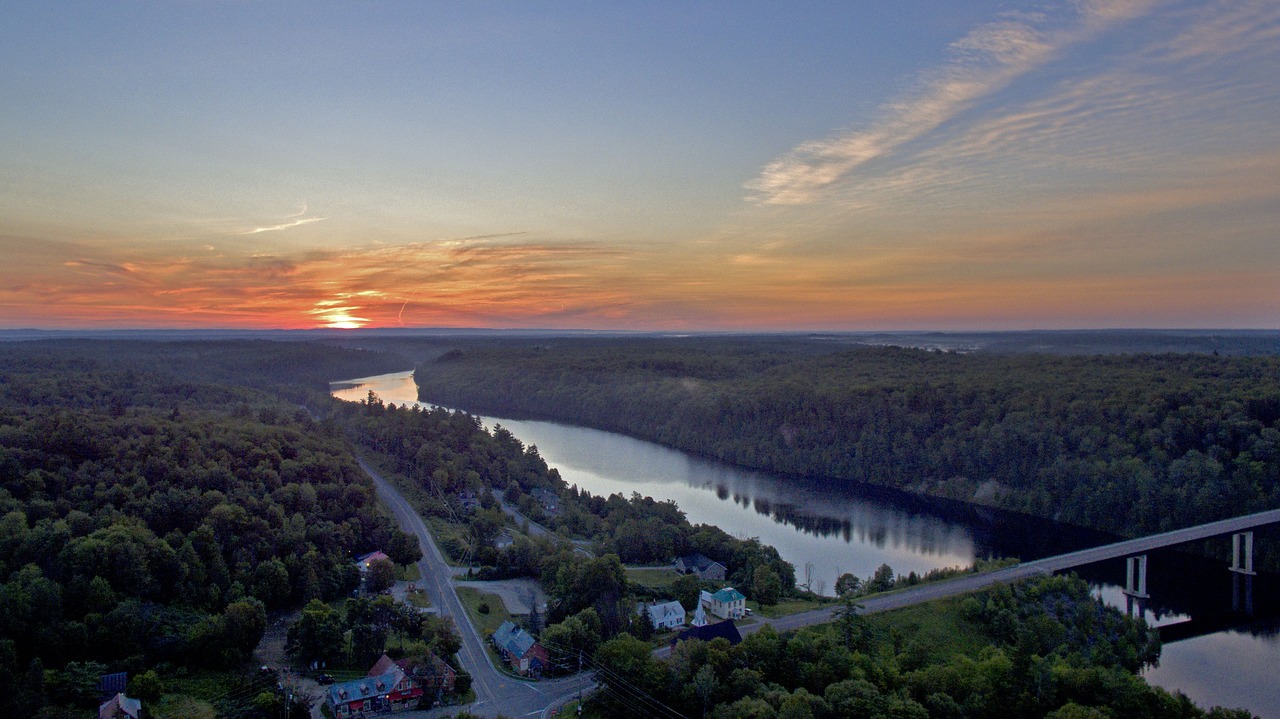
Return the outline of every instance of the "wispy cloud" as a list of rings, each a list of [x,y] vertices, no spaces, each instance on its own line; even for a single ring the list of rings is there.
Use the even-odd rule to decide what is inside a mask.
[[[285,230],[304,225],[326,220],[326,217],[305,217],[309,210],[308,205],[305,201],[297,212],[282,216],[283,221],[271,224],[267,224],[240,231],[235,234],[241,235],[251,235]]]
[[[280,231],[307,224],[323,221],[327,219],[323,217],[316,217],[312,218],[300,218],[287,222],[258,227],[238,233],[242,235],[250,235],[268,232]]]
[[[1280,42],[1280,5],[1271,0],[1218,0],[1196,8],[1187,29],[1158,49],[1159,55],[1168,60],[1209,59],[1241,54],[1260,46]]]
[[[1135,0],[1128,2],[1088,2],[1077,6],[1076,14],[1067,21],[1043,15],[1010,16],[976,28],[951,46],[951,58],[946,65],[924,75],[917,90],[881,109],[880,119],[869,127],[802,144],[765,166],[757,177],[745,185],[754,192],[748,199],[761,204],[798,205],[817,201],[825,191],[874,161],[886,159],[909,143],[921,138],[1008,84],[1046,63],[1063,49],[1097,33],[1109,25],[1133,17],[1145,11],[1152,3]]]

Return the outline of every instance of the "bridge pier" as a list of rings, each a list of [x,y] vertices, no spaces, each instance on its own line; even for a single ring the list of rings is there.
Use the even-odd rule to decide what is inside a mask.
[[[1238,573],[1232,576],[1232,611],[1252,617],[1254,613],[1253,600],[1253,574]]]
[[[1230,571],[1240,574],[1253,576],[1257,574],[1253,568],[1253,531],[1237,532],[1232,535],[1232,563]]]
[[[1127,596],[1140,599],[1148,598],[1147,587],[1147,555],[1130,556],[1126,560],[1126,582],[1124,592]]]

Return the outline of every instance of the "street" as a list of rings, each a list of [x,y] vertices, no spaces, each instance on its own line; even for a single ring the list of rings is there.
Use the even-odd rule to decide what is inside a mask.
[[[582,674],[560,679],[534,682],[519,680],[499,671],[492,663],[484,645],[484,640],[475,629],[450,583],[453,572],[442,556],[422,519],[398,490],[361,458],[357,457],[358,464],[374,481],[380,498],[402,530],[417,537],[423,550],[423,559],[418,563],[422,577],[420,584],[442,616],[452,616],[462,639],[462,647],[458,654],[460,665],[472,676],[476,702],[468,706],[445,707],[426,711],[400,712],[396,716],[411,719],[448,716],[464,710],[480,716],[495,716],[501,714],[511,717],[547,716],[552,710],[594,686],[594,678]]]

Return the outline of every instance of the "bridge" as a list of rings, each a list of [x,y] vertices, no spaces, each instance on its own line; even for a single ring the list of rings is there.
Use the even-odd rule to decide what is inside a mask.
[[[1253,529],[1267,525],[1280,523],[1280,509],[1261,512],[1101,546],[1023,563],[1019,567],[1034,568],[1044,573],[1049,574],[1105,560],[1123,558],[1128,558],[1126,593],[1139,597],[1146,597],[1146,554],[1151,551],[1221,536],[1233,535],[1233,553],[1231,571],[1253,576]]]
[[[905,590],[861,599],[863,613],[875,613],[972,592],[995,584],[1011,582],[1037,575],[1047,575],[1103,561],[1123,558],[1127,560],[1125,594],[1134,599],[1146,598],[1147,552],[1229,535],[1233,537],[1232,561],[1228,568],[1239,576],[1250,578],[1255,574],[1253,567],[1253,529],[1280,523],[1280,509],[1261,512],[1109,544],[1022,563],[992,572],[968,575],[945,581],[920,585]],[[835,608],[824,608],[770,620],[763,620],[741,627],[742,633],[750,633],[770,624],[780,632],[832,621]]]

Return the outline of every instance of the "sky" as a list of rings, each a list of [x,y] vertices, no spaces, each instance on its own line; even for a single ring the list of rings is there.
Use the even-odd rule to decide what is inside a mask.
[[[1171,0],[812,2],[293,2],[289,0],[4,3],[0,27],[0,328],[121,328],[506,327],[693,331],[1090,328],[1280,328],[1280,4],[1272,0],[1179,1]]]

